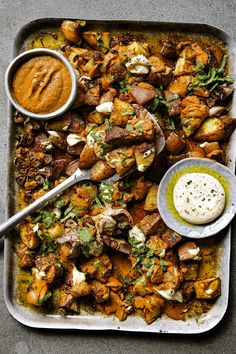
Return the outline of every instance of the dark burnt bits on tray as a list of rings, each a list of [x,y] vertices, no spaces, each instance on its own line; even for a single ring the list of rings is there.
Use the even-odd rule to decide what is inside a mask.
[[[78,72],[78,96],[71,110],[59,118],[43,123],[14,114],[17,127],[15,164],[16,168],[16,179],[19,185],[19,204],[23,207],[45,193],[65,178],[68,166],[74,161],[80,168],[97,168],[98,172],[110,174],[125,170],[133,165],[135,161],[141,165],[151,158],[153,146],[151,130],[137,118],[132,104],[138,103],[154,114],[165,135],[166,142],[165,151],[154,166],[164,174],[165,169],[181,159],[191,157],[206,157],[224,163],[223,143],[227,140],[235,127],[235,121],[227,115],[232,79],[227,73],[227,58],[223,49],[216,43],[196,36],[192,38],[168,34],[160,36],[156,35],[100,32],[87,30],[84,21],[64,21],[61,30],[57,33],[45,32],[37,35],[29,44],[30,48],[41,46],[61,50]],[[156,176],[149,171],[143,176],[133,176],[112,185],[101,183],[81,183],[59,196],[44,209],[27,218],[20,226],[20,240],[18,246],[19,272],[18,297],[23,304],[47,312],[66,314],[79,314],[80,307],[92,313],[99,312],[109,315],[115,315],[121,320],[125,320],[129,314],[141,314],[149,325],[164,313],[177,320],[200,315],[212,307],[215,299],[220,295],[220,280],[217,276],[217,248],[214,241],[188,242],[168,228],[161,220],[156,203],[157,185]],[[199,247],[199,252],[195,260],[190,251]],[[95,108],[103,104],[99,111]]]

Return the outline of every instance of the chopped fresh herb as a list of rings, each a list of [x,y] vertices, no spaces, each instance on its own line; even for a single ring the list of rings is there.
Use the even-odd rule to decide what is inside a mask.
[[[37,230],[37,234],[39,237],[39,238],[43,240],[44,239],[44,235],[41,230]]]
[[[104,262],[100,261],[96,263],[95,262],[94,268],[96,272],[98,269],[103,263]]]
[[[98,197],[100,201],[101,201],[106,205],[110,205],[112,202],[113,198],[114,186],[111,184],[104,182],[102,182],[99,187],[99,193]]]
[[[67,208],[64,212],[64,217],[59,220],[62,222],[64,222],[69,219],[73,219],[81,216],[81,211],[83,210],[85,210],[88,209],[84,206],[79,207],[77,206],[71,206]]]
[[[122,116],[127,115],[135,115],[135,112],[131,110],[127,110],[123,112],[122,115]]]
[[[127,131],[130,132],[133,130],[133,126],[129,123],[127,123],[126,128]]]
[[[49,254],[49,253],[53,253],[57,252],[57,248],[55,244],[53,239],[50,237],[44,236],[43,241],[40,248],[39,253],[43,255],[43,256]]]
[[[48,291],[45,296],[40,299],[39,298],[38,304],[41,305],[47,301],[48,299],[52,297],[52,292],[50,291]]]
[[[105,125],[108,130],[110,127],[110,120],[107,118],[105,118]]]
[[[96,43],[99,47],[100,46],[104,47],[104,43],[102,39],[100,38],[99,37],[96,41]]]
[[[160,265],[162,270],[165,271],[168,265],[168,263],[161,258],[160,259]]]
[[[124,156],[124,158],[121,162],[122,167],[125,167],[127,164],[127,160],[130,158],[128,156]]]
[[[35,224],[39,222],[43,224],[45,227],[46,228],[50,228],[55,222],[57,218],[56,214],[54,212],[44,211],[46,210],[41,210],[37,216],[33,219],[33,223],[35,223]]]
[[[188,118],[184,120],[184,123],[183,121],[181,125],[187,128],[191,128],[189,127],[188,126],[189,122],[194,121],[194,118]]]
[[[134,300],[135,298],[135,296],[131,294],[127,294],[125,298],[126,301],[130,301],[130,302]]]
[[[99,208],[103,208],[103,206],[101,202],[97,196],[95,197],[95,201]]]
[[[155,112],[160,106],[164,106],[168,108],[170,107],[170,105],[168,101],[164,99],[164,97],[159,94],[155,96],[155,98],[146,104],[144,105],[146,109],[150,111],[151,112]]]
[[[149,278],[150,278],[153,272],[155,264],[154,260],[153,258],[150,266],[146,274],[146,277]]]
[[[55,202],[54,204],[56,208],[60,208],[64,207],[65,204],[63,199],[60,199],[56,201]]]
[[[137,125],[136,124],[135,128],[138,132],[142,132],[143,130],[143,124],[142,123]]]
[[[88,228],[84,227],[85,228],[80,228],[78,229],[79,237],[83,242],[87,243],[93,241],[93,239],[94,239],[92,234],[89,230]]]
[[[176,125],[174,120],[168,116],[166,115],[163,116],[163,121],[164,121],[166,125],[165,128],[168,130],[176,130]]]
[[[43,184],[43,190],[47,191],[52,188],[53,188],[53,182],[51,182],[47,179],[44,179]]]
[[[199,87],[204,87],[211,92],[213,92],[217,94],[219,92],[219,88],[223,86],[225,87],[234,82],[233,78],[225,74],[224,70],[227,62],[227,55],[225,55],[222,60],[221,66],[219,68],[213,67],[207,68],[207,66],[205,70],[201,64],[198,61],[194,71],[196,74],[196,81],[189,85],[188,90],[191,91],[198,88]]]

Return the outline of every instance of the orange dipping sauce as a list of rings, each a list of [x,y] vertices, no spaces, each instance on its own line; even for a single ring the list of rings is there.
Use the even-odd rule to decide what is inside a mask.
[[[69,72],[65,65],[58,59],[47,55],[32,58],[20,66],[13,75],[12,86],[12,92],[17,102],[24,108],[32,113],[43,114],[54,112],[64,105],[67,101],[70,95],[72,87],[71,77]]]

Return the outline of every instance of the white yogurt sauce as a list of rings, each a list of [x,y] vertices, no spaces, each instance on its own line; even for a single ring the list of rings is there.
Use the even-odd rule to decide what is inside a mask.
[[[175,186],[173,192],[173,197],[174,205],[179,215],[185,220],[193,224],[205,224],[214,220],[223,212],[225,205],[225,192],[223,187],[217,179],[209,174],[205,173],[188,173],[180,177]]]

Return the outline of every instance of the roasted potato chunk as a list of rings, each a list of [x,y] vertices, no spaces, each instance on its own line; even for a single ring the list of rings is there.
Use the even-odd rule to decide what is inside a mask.
[[[176,155],[180,154],[184,149],[186,144],[184,140],[178,135],[174,132],[171,132],[167,139],[166,138],[165,146],[166,150],[171,153],[171,154]]]
[[[113,108],[110,116],[110,120],[111,124],[125,127],[127,124],[129,120],[131,120],[134,114],[134,108],[128,103],[117,98],[114,101]]]
[[[112,171],[114,171],[113,168],[115,168],[117,174],[121,176],[123,175],[135,164],[134,151],[133,147],[128,147],[130,148],[121,148],[114,150],[106,155],[107,161],[110,167],[111,165],[112,167]]]
[[[20,235],[23,243],[30,249],[34,249],[38,247],[40,243],[40,240],[36,233],[33,231],[33,227],[34,225],[24,222],[23,221],[20,225]]]
[[[91,145],[85,145],[80,155],[79,164],[78,162],[78,167],[82,169],[88,169],[92,167],[95,163],[97,161],[97,157],[95,153],[94,147]]]
[[[182,75],[184,76],[176,77],[175,77],[173,81],[169,84],[168,89],[168,91],[172,93],[173,94],[178,94],[178,96],[183,97],[187,94],[188,90],[188,86],[193,82],[194,78],[193,76],[187,75]]]
[[[183,131],[184,131],[186,137],[190,137],[196,130],[201,124],[206,117],[208,116],[209,110],[207,106],[203,104],[191,104],[187,106],[182,110],[180,118]]]
[[[61,30],[66,39],[69,41],[79,44],[80,40],[81,42],[80,29],[85,25],[85,21],[76,21],[64,20],[61,26]]]
[[[158,213],[154,213],[150,215],[148,215],[143,219],[141,221],[138,226],[139,226],[140,230],[147,236],[148,235],[152,235],[156,233],[161,226],[162,228],[163,222],[159,214]]]
[[[155,184],[153,184],[150,189],[146,197],[145,203],[144,206],[144,210],[151,212],[159,211],[158,210],[157,202],[157,198],[158,186]]]
[[[197,280],[194,284],[194,288],[196,293],[196,297],[199,299],[213,299],[221,295],[221,282],[219,277],[214,277],[216,278],[203,279]]]
[[[154,144],[150,144],[144,143],[140,145],[139,145],[134,148],[134,154],[138,171],[143,172],[147,170],[151,165],[154,160],[155,156],[155,146]]]
[[[236,119],[228,117],[229,116],[223,116],[221,117],[207,118],[200,127],[197,131],[194,136],[194,139],[198,141],[205,141],[210,142],[219,141],[223,141],[229,138],[236,126]]]
[[[109,164],[104,161],[100,161],[102,160],[98,161],[91,167],[91,179],[94,181],[101,181],[110,177],[115,173],[115,169],[111,167],[110,166]]]

